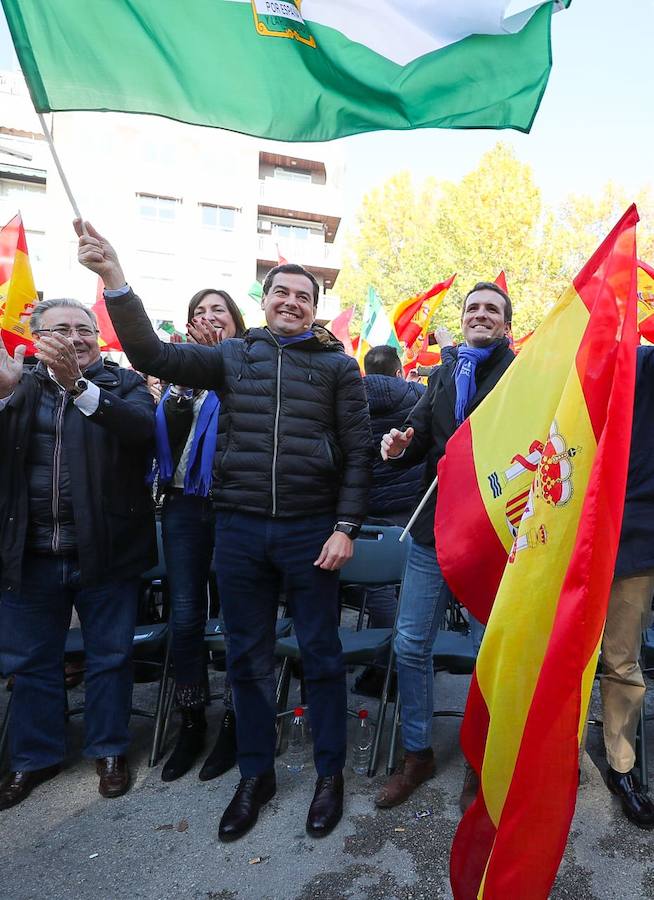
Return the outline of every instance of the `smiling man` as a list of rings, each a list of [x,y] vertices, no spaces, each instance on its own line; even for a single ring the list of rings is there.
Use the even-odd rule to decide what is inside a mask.
[[[153,503],[145,484],[154,433],[154,403],[141,376],[101,360],[95,314],[75,300],[44,300],[35,307],[29,324],[36,341],[38,366],[23,369],[23,348],[12,359],[0,342],[0,455],[3,467],[0,507],[0,671],[15,675],[9,732],[11,771],[0,787],[0,810],[24,801],[34,787],[57,774],[65,755],[65,693],[63,673],[64,649],[73,605],[79,614],[85,649],[85,755],[96,760],[101,795],[114,798],[128,790],[130,780],[126,757],[132,686],[131,657],[135,627],[139,577],[156,559]]]
[[[236,840],[255,824],[260,809],[276,792],[274,765],[276,709],[274,671],[275,624],[280,589],[286,590],[301,652],[312,726],[317,781],[305,828],[313,837],[328,834],[341,819],[346,738],[345,672],[338,632],[338,569],[352,556],[352,544],[365,515],[371,468],[371,437],[368,407],[358,366],[332,334],[314,323],[319,291],[315,278],[300,266],[289,264],[274,267],[264,280],[262,305],[268,325],[214,346],[163,344],[155,335],[141,303],[128,286],[114,250],[87,222],[85,235],[77,221],[80,262],[104,278],[107,306],[122,346],[135,367],[174,383],[215,390],[222,401],[214,479],[216,507],[216,576],[229,639],[228,666],[236,709],[238,760],[242,777],[233,799],[222,816],[218,835],[224,841]]]
[[[442,328],[436,333],[442,350],[442,365],[436,367],[429,379],[427,391],[415,406],[401,430],[393,429],[381,439],[381,456],[393,465],[408,467],[426,459],[425,490],[430,486],[448,441],[456,429],[497,383],[514,358],[508,339],[513,309],[508,295],[494,283],[478,282],[463,302],[461,325],[465,343],[455,347],[449,333]],[[395,639],[399,688],[402,705],[402,740],[405,752],[403,763],[382,789],[376,800],[377,806],[384,808],[402,803],[423,782],[434,775],[435,766],[431,740],[433,708],[433,676],[432,647],[449,598],[436,557],[434,530],[436,495],[435,491],[418,517],[411,531],[412,540],[402,587]],[[462,809],[474,798],[476,788],[471,771],[467,773],[461,800]]]

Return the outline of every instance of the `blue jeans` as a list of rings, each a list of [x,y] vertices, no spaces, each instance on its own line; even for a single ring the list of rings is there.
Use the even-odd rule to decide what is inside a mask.
[[[216,573],[226,626],[229,636],[227,660],[236,711],[238,762],[243,777],[257,776],[274,768],[276,706],[275,701],[275,628],[280,590],[284,585],[301,653],[314,741],[314,762],[320,776],[338,774],[344,766],[346,751],[346,696],[345,671],[338,631],[338,572],[323,570],[313,565],[333,528],[335,517],[327,515],[297,518],[271,518],[232,511],[218,511],[216,528]]]
[[[13,771],[31,771],[60,763],[65,757],[65,724],[64,649],[74,604],[80,618],[86,661],[85,690],[85,755],[94,758],[124,754],[129,744],[128,729],[133,681],[131,661],[138,595],[138,580],[108,583],[92,588],[80,587],[78,565],[74,558],[25,555],[20,591],[1,591],[0,596],[0,669],[6,674],[15,674],[10,726],[11,767]]]
[[[433,691],[434,677],[432,647],[447,606],[448,594],[437,560],[435,548],[412,542],[409,551],[399,600],[400,606],[397,622],[394,647],[397,657],[398,683],[402,709],[402,742],[405,749],[413,753],[431,747],[432,718],[434,706]]]
[[[162,537],[171,606],[172,652],[176,682],[176,695],[179,705],[200,708],[206,704],[206,652],[204,644],[204,634],[207,617],[207,585],[214,548],[215,518],[209,499],[174,492],[165,497],[162,512]]]

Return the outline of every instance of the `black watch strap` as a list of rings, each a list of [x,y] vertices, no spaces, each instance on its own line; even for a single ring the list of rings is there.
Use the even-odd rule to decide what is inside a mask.
[[[361,530],[361,526],[352,523],[344,522],[338,522],[334,528],[334,532],[339,532],[345,534],[353,540],[357,538]]]

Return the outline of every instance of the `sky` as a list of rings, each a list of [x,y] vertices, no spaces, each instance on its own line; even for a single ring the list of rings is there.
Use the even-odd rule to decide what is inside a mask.
[[[417,181],[431,175],[440,179],[457,180],[476,166],[482,154],[500,140],[512,146],[520,160],[531,165],[546,202],[555,203],[571,192],[597,194],[609,179],[624,186],[633,196],[641,186],[654,185],[654,54],[651,46],[654,29],[654,0],[573,0],[570,8],[553,16],[553,67],[550,81],[530,135],[509,131],[459,131],[440,129],[400,132],[382,132],[353,136],[342,140],[346,155],[345,225],[350,224],[364,194],[403,168],[412,172]],[[17,67],[4,16],[0,13],[0,69]]]

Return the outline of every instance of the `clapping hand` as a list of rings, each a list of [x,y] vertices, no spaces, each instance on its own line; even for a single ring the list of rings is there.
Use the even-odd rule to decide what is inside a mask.
[[[39,334],[35,343],[37,350],[36,357],[44,363],[52,372],[58,384],[66,390],[70,390],[75,387],[75,382],[82,377],[75,348],[71,339],[53,332],[49,334]]]
[[[0,399],[5,399],[12,393],[22,377],[23,371],[23,363],[26,350],[25,345],[17,345],[13,358],[6,349],[1,337],[0,339]]]
[[[187,334],[190,341],[197,344],[201,344],[207,346],[213,346],[219,343],[222,338],[222,327],[219,331],[205,316],[196,316],[187,325]]]

